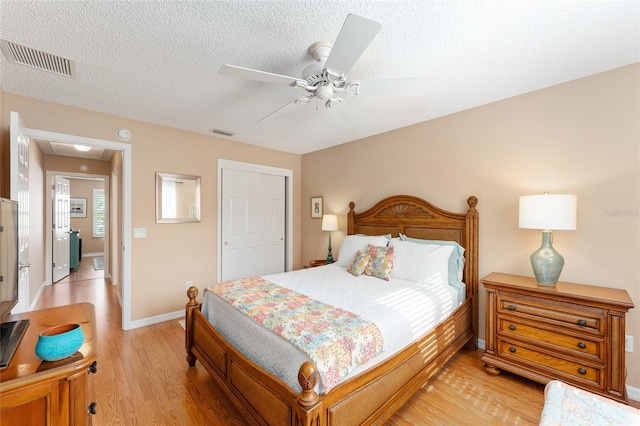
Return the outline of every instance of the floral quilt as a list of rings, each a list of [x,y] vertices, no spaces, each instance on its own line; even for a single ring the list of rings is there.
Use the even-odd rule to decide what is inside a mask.
[[[228,281],[212,286],[210,290],[263,326],[295,345],[309,356],[318,369],[326,394],[354,369],[378,355],[383,350],[383,338],[381,332],[374,323],[348,311],[328,305],[284,287],[279,286],[259,277],[253,277],[245,279]]]

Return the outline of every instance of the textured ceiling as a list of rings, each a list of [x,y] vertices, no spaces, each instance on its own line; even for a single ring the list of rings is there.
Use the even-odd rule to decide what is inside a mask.
[[[236,136],[222,138],[301,154],[344,143],[640,61],[640,3],[636,1],[214,1],[148,2],[94,1],[0,1],[0,38],[75,61],[75,76],[70,78],[8,62],[4,55],[0,55],[0,83],[6,92],[205,134],[215,128],[233,132]],[[306,93],[301,89],[221,76],[217,71],[226,63],[299,78],[303,69],[314,61],[307,50],[312,43],[322,40],[335,41],[349,12],[382,22],[382,29],[348,75],[349,80],[412,77],[427,77],[429,82],[425,97],[346,97],[340,107],[329,110],[313,102],[260,124],[259,119]]]

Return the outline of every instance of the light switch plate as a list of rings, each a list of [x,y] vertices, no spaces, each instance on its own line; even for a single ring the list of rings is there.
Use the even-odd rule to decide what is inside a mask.
[[[134,228],[134,238],[146,238],[146,228]]]

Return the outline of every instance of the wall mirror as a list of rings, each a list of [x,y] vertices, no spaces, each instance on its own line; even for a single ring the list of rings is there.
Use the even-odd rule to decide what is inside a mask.
[[[157,173],[156,174],[156,223],[177,223],[200,222],[200,185],[201,179],[199,176],[165,173]]]

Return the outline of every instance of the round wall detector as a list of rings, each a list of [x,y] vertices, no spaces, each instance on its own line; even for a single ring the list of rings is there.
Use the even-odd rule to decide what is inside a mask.
[[[122,128],[120,129],[118,129],[116,133],[117,137],[121,140],[126,141],[130,140],[132,135],[130,131],[128,129]]]

